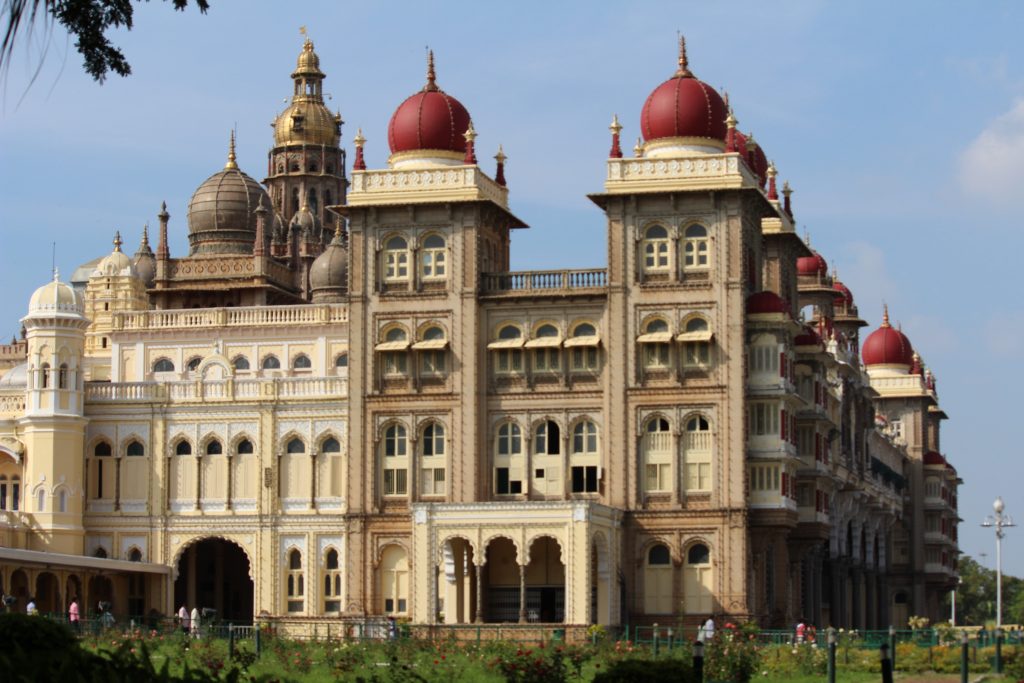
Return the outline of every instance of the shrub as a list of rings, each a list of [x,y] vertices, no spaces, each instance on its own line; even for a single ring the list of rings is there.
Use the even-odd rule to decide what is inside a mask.
[[[693,673],[689,663],[684,660],[676,658],[664,659],[630,658],[612,663],[606,670],[596,674],[593,679],[593,683],[649,683],[653,680],[672,681],[684,682],[693,680]]]

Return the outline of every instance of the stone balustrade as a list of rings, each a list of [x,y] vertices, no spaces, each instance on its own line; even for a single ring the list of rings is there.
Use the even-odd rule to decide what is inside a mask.
[[[530,271],[484,274],[483,278],[483,292],[487,295],[506,295],[532,296],[548,294],[559,295],[580,292],[604,290],[607,286],[607,271],[602,269]]]
[[[348,379],[343,377],[303,377],[297,378],[250,379],[239,380],[233,379],[201,381],[145,382],[112,383],[106,382],[88,382],[85,386],[86,401],[92,403],[135,402],[201,402],[235,400],[273,400],[279,398],[346,398],[348,394]],[[24,410],[24,396],[20,407]],[[4,406],[0,400],[0,409]]]
[[[264,306],[248,307],[117,312],[113,314],[113,326],[115,330],[145,330],[194,329],[200,327],[256,327],[346,323],[348,319],[348,307],[343,304],[314,304],[298,306]]]

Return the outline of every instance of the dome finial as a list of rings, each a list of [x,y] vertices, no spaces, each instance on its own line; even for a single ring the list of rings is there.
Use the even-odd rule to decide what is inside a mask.
[[[141,244],[140,248],[145,247],[149,248],[148,233],[148,222],[146,222],[143,227]]]
[[[353,170],[360,171],[366,170],[366,166],[363,154],[363,148],[366,141],[362,133],[361,128],[359,128],[356,135],[353,140],[356,150],[356,156],[354,161]]]
[[[767,198],[772,201],[778,201],[778,195],[776,182],[777,172],[773,161],[770,161],[766,174],[768,178],[768,185]]]
[[[887,303],[883,303],[883,319],[881,327],[887,328],[891,327],[888,310]]]
[[[503,148],[500,143],[497,153],[494,157],[497,163],[496,169],[495,180],[500,186],[506,186],[506,181],[504,173],[504,166],[508,156],[503,152]]]
[[[623,127],[618,121],[617,114],[613,114],[613,118],[609,129],[612,134],[612,142],[611,149],[609,153],[609,158],[621,158],[623,156],[620,143],[620,134]]]
[[[233,128],[230,133],[230,137],[228,159],[224,169],[237,169],[238,167],[236,162],[235,143],[235,132]]]
[[[468,165],[472,165],[477,163],[477,159],[475,155],[475,146],[474,142],[477,136],[471,120],[470,119],[469,125],[463,136],[466,142],[466,149],[464,159],[464,163]]]
[[[115,231],[115,236],[113,242],[115,252],[121,252],[122,240],[119,231]]]
[[[680,32],[679,35],[679,47],[678,68],[674,76],[679,78],[694,77],[688,66],[688,61],[685,38]]]
[[[791,197],[793,191],[787,180],[783,184],[782,192],[784,196],[784,209],[791,219],[793,218],[792,210]]]
[[[434,54],[432,50],[428,49],[427,81],[427,82],[423,89],[425,91],[435,91],[440,90],[436,84],[436,74],[435,69]]]
[[[635,157],[639,158],[643,156],[644,147],[642,140],[639,136],[633,149]]]

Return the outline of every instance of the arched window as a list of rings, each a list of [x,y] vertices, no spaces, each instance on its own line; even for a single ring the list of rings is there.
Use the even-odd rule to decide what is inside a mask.
[[[393,236],[385,242],[384,255],[384,282],[400,282],[409,280],[409,255],[408,244],[405,238],[398,236]]]
[[[488,348],[496,351],[496,359],[495,372],[501,374],[517,374],[522,372],[522,348],[525,343],[520,329],[514,325],[505,325],[498,330],[497,340],[489,344]]]
[[[294,437],[287,442],[286,447],[286,452],[289,454],[301,454],[306,452],[304,441],[298,437]]]
[[[378,578],[380,591],[382,612],[387,615],[399,615],[408,613],[409,566],[406,551],[399,546],[391,545],[382,552]]]
[[[687,550],[684,571],[684,606],[687,614],[709,614],[714,612],[712,567],[709,548],[701,543],[696,543]]]
[[[13,511],[18,511],[20,508],[20,502],[21,486],[20,477],[14,474],[11,478],[11,505],[9,509]]]
[[[534,433],[534,447],[533,451],[535,455],[559,455],[561,452],[561,444],[560,427],[556,422],[548,420],[539,424]]]
[[[58,389],[67,389],[67,383],[68,367],[67,363],[63,363],[59,366],[58,375]]]
[[[126,455],[130,457],[137,457],[145,455],[145,449],[142,443],[136,440],[132,440],[126,447]]]
[[[510,422],[505,422],[498,429],[497,434],[495,456],[495,493],[499,495],[515,495],[523,493],[523,482],[525,472],[521,432],[517,424]]]
[[[440,496],[445,494],[446,466],[446,439],[444,426],[436,422],[432,422],[423,429],[422,438],[420,443],[421,469],[421,494],[428,496]]]
[[[335,437],[327,437],[322,443],[320,449],[321,452],[326,454],[341,453],[341,448],[340,443]]]
[[[643,452],[644,473],[643,482],[645,492],[667,492],[671,490],[673,479],[673,438],[667,420],[661,417],[654,417],[646,423],[641,445]]]
[[[687,492],[709,492],[712,486],[711,475],[711,433],[707,419],[702,416],[693,416],[686,421],[684,440],[684,485]]]
[[[67,489],[61,488],[58,492],[58,512],[63,513],[67,513]]]
[[[424,239],[421,251],[420,264],[420,272],[423,280],[439,280],[444,278],[446,273],[446,246],[445,239],[437,234],[431,234]]]
[[[6,475],[0,475],[0,510],[8,510],[8,481]]]
[[[644,612],[650,615],[657,614],[670,614],[674,611],[673,607],[674,603],[672,587],[672,571],[671,554],[668,547],[662,543],[653,546],[648,550],[644,572]]]
[[[206,444],[206,455],[221,455],[223,452],[222,445],[220,441],[216,439],[213,439]]]
[[[45,512],[46,494],[46,490],[42,487],[38,489],[36,496],[36,504],[37,512]]]
[[[413,349],[418,352],[420,373],[424,376],[437,376],[442,375],[446,372],[447,341],[444,330],[437,326],[432,326],[424,330],[419,341],[413,345]]]
[[[164,358],[160,358],[153,364],[153,373],[174,372],[175,369],[174,364],[170,359]]]
[[[274,355],[268,355],[263,358],[261,365],[262,370],[273,370],[280,369],[281,365],[279,359]]]
[[[666,370],[671,368],[671,354],[670,350],[673,334],[669,331],[668,322],[660,318],[653,318],[645,323],[642,333],[637,340],[642,346],[642,355],[644,368],[650,371]]]
[[[186,366],[188,371],[195,372],[199,367],[202,362],[202,358],[198,356],[189,359]]]
[[[236,357],[233,361],[233,366],[236,371],[246,371],[250,370],[250,364],[248,358],[241,355]]]
[[[552,324],[543,324],[535,331],[534,338],[525,343],[527,347],[533,350],[533,371],[538,372],[556,372],[560,369],[561,347],[561,335],[558,329]]]
[[[678,336],[677,340],[683,342],[683,366],[690,368],[705,368],[710,365],[711,353],[711,346],[710,342],[712,335],[707,321],[700,317],[693,317],[685,323],[684,332]]]
[[[101,547],[97,547],[92,555],[96,558],[105,559],[109,556],[105,548]]]
[[[133,547],[130,551],[128,555],[128,560],[132,562],[142,562],[142,552],[137,548]]]
[[[571,492],[576,493],[596,493],[599,489],[599,459],[597,427],[592,421],[584,420],[576,424],[573,430],[572,446],[570,455],[571,477]]]
[[[642,249],[642,261],[644,273],[654,273],[658,274],[665,273],[669,270],[669,244],[668,233],[665,227],[658,225],[652,225],[645,230],[641,245]]]
[[[331,613],[341,612],[341,575],[338,551],[333,548],[329,548],[324,558],[324,612]]]
[[[684,254],[684,269],[700,269],[707,268],[709,263],[708,254],[708,237],[707,229],[701,225],[691,225],[685,231]]]
[[[298,212],[300,208],[299,191],[299,187],[293,187],[291,195],[292,213]],[[298,171],[298,164],[293,162],[290,166],[291,171],[296,172]]]
[[[248,439],[244,439],[238,443],[236,451],[239,455],[243,455],[252,454],[254,450],[253,442]]]
[[[571,351],[571,366],[573,371],[580,372],[593,372],[597,370],[599,362],[598,351],[600,340],[595,326],[589,323],[582,323],[574,327],[568,340],[564,343],[565,347]]]
[[[50,386],[50,371],[51,367],[49,363],[43,363],[41,367],[41,371],[40,384],[41,388],[45,389]]]
[[[175,450],[175,454],[179,456],[192,455],[192,448],[190,443],[186,440],[182,440],[177,443]]]
[[[349,360],[347,353],[340,353],[335,359],[335,368],[347,368]]]
[[[386,331],[383,342],[377,345],[376,349],[381,352],[382,371],[385,376],[401,376],[407,373],[407,363],[408,349],[410,345],[406,331],[399,327],[392,327]]]
[[[106,442],[100,442],[95,445],[94,451],[94,455],[99,457],[108,456],[112,455],[112,449],[110,444]]]
[[[310,210],[315,216],[319,211],[319,204],[318,195],[315,188],[310,188],[308,192],[308,205]],[[315,164],[313,164],[313,168],[315,169]]]
[[[300,354],[296,356],[293,362],[293,369],[310,369],[312,365],[310,358],[304,354]]]
[[[385,429],[383,443],[383,475],[382,479],[383,487],[382,493],[386,496],[403,496],[408,494],[408,445],[406,428],[402,424],[392,423]]]
[[[299,550],[293,548],[288,554],[288,566],[286,574],[287,594],[287,611],[290,613],[301,613],[304,608],[304,574],[302,570],[302,556]]]

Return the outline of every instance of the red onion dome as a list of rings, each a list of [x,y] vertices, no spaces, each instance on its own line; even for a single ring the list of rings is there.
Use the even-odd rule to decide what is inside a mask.
[[[770,291],[762,291],[753,294],[748,297],[746,304],[746,310],[747,314],[765,314],[786,313],[788,308],[784,300],[777,293]]]
[[[755,141],[755,145],[753,153],[754,156],[751,170],[757,175],[762,185],[764,185],[767,179],[767,172],[769,164],[765,153],[760,144]],[[745,160],[749,159],[746,144],[749,137],[737,130],[734,132],[736,148],[742,155]]]
[[[827,261],[817,252],[812,250],[812,256],[803,257],[797,258],[797,271],[800,276],[820,276],[824,277],[827,273]]]
[[[679,68],[672,77],[654,89],[645,102],[641,114],[641,132],[645,141],[662,138],[685,137],[709,138],[725,143],[727,129],[725,121],[728,113],[725,102],[715,89],[695,77],[689,69],[684,39],[680,38]]]
[[[470,125],[470,115],[464,106],[456,99],[437,87],[432,50],[429,54],[427,82],[421,91],[407,98],[395,111],[390,120],[388,128],[388,142],[392,154],[417,150],[438,150],[463,154],[466,150],[466,140],[464,136]]]
[[[833,284],[833,289],[837,291],[837,295],[834,301],[834,305],[840,305],[844,304],[848,307],[853,305],[854,299],[851,290],[843,283],[837,280]]]
[[[902,332],[892,327],[889,322],[887,307],[884,313],[882,325],[869,336],[862,346],[862,358],[865,365],[900,365],[910,367],[913,361],[913,349],[909,340]]]
[[[808,325],[804,325],[801,333],[794,338],[794,346],[818,346],[822,344],[822,339],[814,328]]]
[[[936,465],[943,466],[947,465],[946,459],[939,453],[935,451],[928,451],[923,456],[923,465]]]

